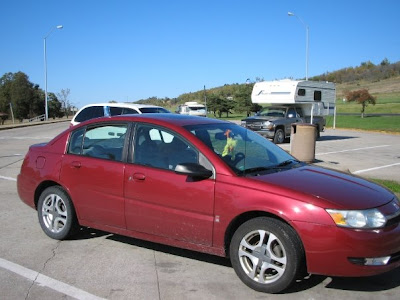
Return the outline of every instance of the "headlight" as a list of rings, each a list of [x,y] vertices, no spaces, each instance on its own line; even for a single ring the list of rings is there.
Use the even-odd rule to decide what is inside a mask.
[[[330,215],[337,226],[351,228],[358,228],[365,229],[380,228],[384,227],[387,221],[386,217],[377,209],[361,210],[339,210],[327,209],[327,211]]]
[[[264,122],[263,123],[263,128],[270,129],[272,129],[274,125],[272,122],[268,121]]]
[[[241,126],[246,127],[246,121],[241,121]]]

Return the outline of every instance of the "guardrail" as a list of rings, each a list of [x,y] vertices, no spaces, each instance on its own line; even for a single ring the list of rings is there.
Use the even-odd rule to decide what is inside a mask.
[[[45,120],[45,114],[41,115],[35,117],[28,120],[28,122],[41,121]]]

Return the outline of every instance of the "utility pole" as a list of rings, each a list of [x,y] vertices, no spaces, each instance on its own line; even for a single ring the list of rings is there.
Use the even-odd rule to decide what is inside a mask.
[[[12,119],[13,125],[15,123],[14,119],[13,108],[12,109],[12,104],[10,101],[9,106],[10,104],[10,108]]]

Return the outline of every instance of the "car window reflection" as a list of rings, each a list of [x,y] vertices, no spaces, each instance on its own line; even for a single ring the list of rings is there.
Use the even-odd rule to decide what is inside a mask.
[[[198,152],[182,138],[174,133],[157,128],[145,125],[139,125],[137,129],[134,148],[134,163],[147,166],[170,170],[174,170],[177,165],[183,163],[198,163]]]

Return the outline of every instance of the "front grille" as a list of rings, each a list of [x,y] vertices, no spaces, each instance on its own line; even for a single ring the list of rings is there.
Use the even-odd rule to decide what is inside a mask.
[[[254,129],[261,129],[262,127],[262,122],[253,122],[251,123],[247,122],[246,124],[247,128]]]

